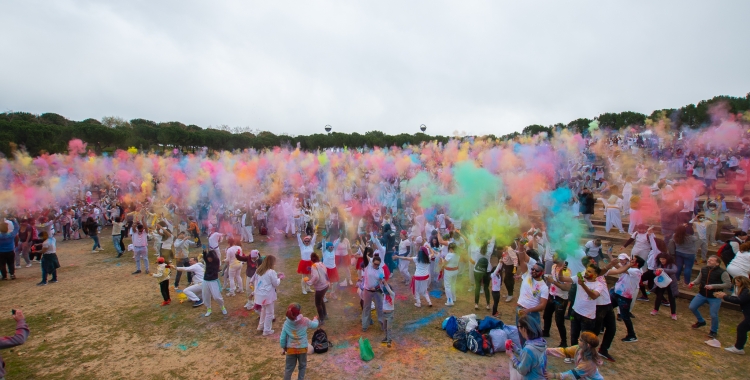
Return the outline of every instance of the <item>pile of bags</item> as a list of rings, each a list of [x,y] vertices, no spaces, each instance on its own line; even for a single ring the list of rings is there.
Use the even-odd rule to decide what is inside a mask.
[[[451,316],[445,319],[442,326],[446,332],[453,340],[453,347],[463,352],[471,351],[476,354],[486,356],[490,356],[497,352],[504,352],[506,348],[505,344],[507,340],[511,340],[515,344],[520,347],[520,339],[518,331],[515,326],[506,325],[499,319],[488,316],[478,322],[475,314],[472,314],[460,317]]]

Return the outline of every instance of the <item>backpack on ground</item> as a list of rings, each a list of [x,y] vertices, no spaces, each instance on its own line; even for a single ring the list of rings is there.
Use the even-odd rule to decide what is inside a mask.
[[[492,330],[503,327],[504,323],[499,319],[489,316],[485,316],[485,318],[480,321],[478,327],[479,331],[483,333],[487,333]]]
[[[494,349],[493,342],[490,335],[488,334],[483,334],[481,335],[482,339],[482,347],[483,355],[486,356],[492,356],[494,353]]]
[[[456,332],[458,328],[457,320],[455,316],[450,316],[446,322],[445,329],[445,330],[449,337],[453,337]]]
[[[261,225],[259,229],[260,234],[264,236],[268,235],[268,230],[266,226],[265,225]]]
[[[467,323],[466,319],[462,318],[456,318],[457,330],[457,332],[455,333],[462,332],[466,333],[466,327]],[[455,334],[453,335],[454,339],[455,339]]]
[[[465,332],[458,331],[456,335],[460,337],[458,338],[454,338],[453,345],[453,347],[462,352],[465,353],[468,351],[468,347],[467,343],[468,343]]]
[[[322,328],[318,328],[313,334],[311,343],[312,343],[314,353],[318,353],[318,354],[327,352],[332,345],[332,343],[328,340],[326,332]]]
[[[472,330],[467,334],[466,343],[467,341],[468,350],[476,354],[481,355],[485,355],[482,346],[482,336],[477,330]]]

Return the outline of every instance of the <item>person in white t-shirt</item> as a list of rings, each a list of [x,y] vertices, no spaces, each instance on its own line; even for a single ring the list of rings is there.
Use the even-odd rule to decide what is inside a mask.
[[[518,323],[518,319],[526,315],[534,319],[541,325],[541,319],[540,312],[545,309],[549,296],[549,289],[544,280],[544,268],[534,257],[538,258],[538,254],[535,250],[531,249],[525,252],[521,251],[518,255],[520,273],[522,273],[521,280],[521,287],[517,303],[516,324]]]
[[[229,238],[228,242],[230,246],[226,250],[226,255],[224,261],[228,266],[229,290],[227,296],[236,296],[235,290],[240,293],[244,293],[243,282],[241,275],[242,267],[242,262],[236,259],[236,254],[242,254],[242,249],[239,245],[239,242],[233,238]]]
[[[500,293],[502,286],[502,276],[501,272],[502,266],[499,262],[495,268],[492,268],[492,272],[490,276],[491,280],[491,289],[493,301],[492,312],[492,317],[499,317],[498,309],[498,305],[500,298]]]
[[[456,300],[456,287],[459,265],[459,256],[455,252],[456,244],[452,242],[448,244],[448,253],[440,259],[442,269],[444,270],[444,284],[447,301],[444,305],[448,306],[453,306]]]
[[[562,257],[555,255],[551,274],[545,276],[549,282],[549,291],[550,299],[548,302],[543,314],[543,337],[550,337],[550,333],[553,317],[561,339],[560,347],[567,347],[567,332],[565,324],[565,313],[568,306],[568,292],[570,288],[570,283],[563,283],[560,277],[570,277],[571,273],[565,261]]]
[[[602,270],[597,265],[589,265],[584,273],[580,273],[576,276],[571,278],[564,278],[564,281],[570,280],[577,285],[579,289],[576,293],[573,305],[573,313],[571,323],[571,343],[577,342],[582,331],[590,331],[596,335],[597,300],[602,294],[607,292],[606,285],[596,280],[601,274]]]
[[[640,256],[634,256],[632,261],[627,254],[621,253],[618,257],[620,263],[620,267],[609,271],[609,275],[614,275],[621,274],[614,288],[614,303],[619,307],[620,315],[627,328],[627,336],[621,340],[627,343],[638,341],[633,326],[631,318],[630,309],[633,298],[637,293],[642,275],[641,267],[646,263]]]

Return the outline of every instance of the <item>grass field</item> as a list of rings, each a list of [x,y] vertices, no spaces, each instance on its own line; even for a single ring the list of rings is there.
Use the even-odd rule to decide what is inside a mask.
[[[304,316],[315,316],[312,294],[302,295],[296,270],[299,252],[293,239],[257,242],[252,245],[264,255],[273,254],[280,258],[278,271],[288,275],[279,287],[274,336],[264,337],[257,331],[258,315],[244,310],[245,296],[225,297],[229,314],[224,317],[215,307],[213,316],[203,317],[205,307],[193,309],[188,302],[180,304],[174,291],[171,306],[159,307],[161,300],[157,282],[143,275],[133,276],[134,264],[130,252],[117,260],[106,229],[102,236],[105,252],[90,254],[90,239],[73,242],[58,242],[58,253],[62,267],[59,271],[60,282],[43,287],[34,286],[41,279],[39,266],[17,269],[17,280],[0,282],[0,306],[8,311],[0,321],[0,335],[12,334],[14,326],[9,309],[23,309],[32,333],[25,345],[1,352],[6,362],[9,379],[276,379],[283,375],[284,360],[278,341],[286,307],[291,302],[300,302]],[[358,299],[353,287],[343,288],[344,299],[328,301],[327,307],[330,319],[325,327],[334,346],[327,354],[308,356],[308,379],[342,378],[459,379],[508,378],[508,360],[505,354],[483,357],[454,350],[450,340],[440,328],[441,321],[452,313],[457,316],[473,313],[473,297],[467,290],[467,281],[462,277],[456,307],[446,308],[443,292],[433,288],[433,308],[415,308],[407,288],[397,273],[392,281],[397,294],[394,344],[391,349],[379,343],[383,336],[377,325],[362,334]],[[618,323],[617,337],[610,352],[618,362],[604,364],[600,371],[608,379],[748,379],[750,370],[747,357],[733,355],[705,345],[707,327],[694,332],[689,326],[695,321],[685,300],[678,300],[678,321],[672,321],[664,307],[658,317],[649,316],[653,305],[639,302],[635,309],[635,326],[640,342],[628,344],[619,341],[624,335],[624,324]],[[722,309],[719,338],[725,347],[733,343],[741,313]],[[358,340],[362,335],[373,343],[375,359],[366,363],[359,359]],[[501,302],[502,320],[513,322],[513,303]],[[550,357],[550,369],[560,371],[572,368],[560,359]],[[557,330],[553,328],[550,346],[558,344]],[[480,318],[487,314],[482,306],[477,313]]]

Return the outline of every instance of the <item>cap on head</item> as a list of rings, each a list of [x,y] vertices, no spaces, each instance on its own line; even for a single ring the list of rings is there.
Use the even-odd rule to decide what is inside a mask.
[[[624,253],[620,253],[618,256],[618,259],[623,260],[630,260],[630,256]]]
[[[259,251],[257,250],[251,250],[250,255],[251,258],[258,258],[259,256]]]
[[[164,257],[158,257],[157,259],[157,263],[161,264],[165,262],[165,261]]]

